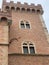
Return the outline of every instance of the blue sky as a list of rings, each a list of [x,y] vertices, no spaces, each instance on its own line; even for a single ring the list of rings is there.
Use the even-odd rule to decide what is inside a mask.
[[[28,4],[33,3],[36,5],[39,4],[41,4],[43,8],[44,12],[43,16],[46,26],[49,32],[49,0],[11,0],[12,1],[17,2],[18,1],[22,3],[27,2]],[[2,0],[0,0],[0,8],[2,4]],[[10,0],[6,0],[9,2]]]

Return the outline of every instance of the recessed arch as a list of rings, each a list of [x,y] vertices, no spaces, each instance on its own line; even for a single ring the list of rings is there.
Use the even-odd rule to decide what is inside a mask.
[[[16,40],[17,41],[19,40],[16,38],[12,38],[9,43],[11,43]]]
[[[7,18],[5,17],[1,17],[1,21],[7,21]]]
[[[8,11],[10,7],[8,6],[5,7]]]
[[[15,10],[15,7],[11,7],[11,10]]]
[[[35,9],[32,9],[32,12],[35,12]]]
[[[30,8],[27,8],[27,12],[30,12]]]
[[[25,11],[25,8],[21,8],[22,11]]]
[[[20,12],[20,8],[18,7],[16,8],[17,12],[19,10]]]
[[[37,12],[38,13],[42,12],[38,9]]]

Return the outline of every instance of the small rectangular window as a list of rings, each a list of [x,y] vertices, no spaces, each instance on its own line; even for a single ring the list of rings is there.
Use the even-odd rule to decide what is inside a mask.
[[[34,47],[30,47],[30,54],[34,54],[35,52]]]
[[[28,54],[28,47],[23,46],[25,47],[23,47],[24,54]]]

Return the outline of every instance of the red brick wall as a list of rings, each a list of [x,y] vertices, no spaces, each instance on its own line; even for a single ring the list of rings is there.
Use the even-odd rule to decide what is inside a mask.
[[[9,52],[12,52],[12,53],[22,53],[22,44],[24,41],[31,41],[35,45],[35,49],[36,49],[36,55],[38,53],[38,54],[49,54],[47,47],[48,47],[47,39],[46,39],[46,36],[45,37],[44,28],[42,27],[42,24],[39,15],[37,13],[31,13],[31,12],[30,13],[27,13],[27,12],[12,12],[12,24],[10,28],[10,40],[14,38],[19,38],[18,41],[16,40],[11,43],[9,47]],[[21,29],[20,26],[19,26],[20,24],[19,23],[20,23],[20,20],[26,20],[29,21],[31,25],[31,29]],[[19,38],[20,37],[20,38]]]
[[[36,6],[32,4],[32,5],[23,4],[23,6],[21,3],[17,3],[17,4],[12,1],[10,3],[4,2],[2,10],[6,12],[5,10],[7,10],[5,8],[8,4],[9,8],[9,11],[8,12],[12,13],[12,25],[10,27],[10,40],[14,38],[18,39],[18,42],[17,40],[11,41],[13,42],[9,44],[9,53],[22,53],[22,43],[25,41],[30,41],[35,45],[36,55],[37,53],[40,54],[49,54],[49,48],[46,36],[44,30],[44,29],[41,22],[39,15],[40,13],[42,16],[43,10],[40,4],[39,4]],[[29,21],[31,25],[31,29],[21,29],[19,25],[20,25],[19,22],[20,24],[20,20],[25,20]],[[31,9],[29,10],[33,9],[36,11],[34,12],[29,11],[31,12],[24,11],[23,13],[21,10],[18,12],[16,11],[17,5],[20,9],[24,7],[26,11],[26,9],[29,8]],[[14,7],[16,9],[13,11],[11,11],[11,7]],[[37,12],[38,9],[40,12]],[[6,14],[6,13],[5,12],[5,14]],[[11,14],[10,13],[10,15],[11,15]],[[9,18],[10,18],[10,17],[9,16]]]
[[[20,54],[16,54],[14,55],[9,55],[9,65],[49,65],[49,55],[20,55],[22,54],[18,55]]]

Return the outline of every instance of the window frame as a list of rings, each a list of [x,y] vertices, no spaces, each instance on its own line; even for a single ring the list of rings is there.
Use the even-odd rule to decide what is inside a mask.
[[[23,53],[25,54],[29,54],[28,47],[29,46],[23,46]],[[27,48],[27,52],[28,53],[24,52],[25,51],[24,48],[25,47]]]
[[[31,22],[28,21],[29,20],[23,20],[24,19],[20,20],[19,24],[19,28],[22,29],[26,29],[30,30],[31,29]],[[21,28],[21,21],[23,21],[23,22],[25,26],[25,28]],[[28,23],[30,26],[28,29],[26,26],[26,21],[28,22]]]
[[[28,22],[26,22],[25,27],[26,25],[26,29],[30,29],[30,23]]]
[[[31,54],[30,52],[30,47],[34,47],[34,53],[32,53],[32,54],[36,54],[36,49],[35,45],[31,43],[31,44],[33,45],[29,45],[30,44],[30,41],[29,44],[27,43],[29,42],[25,42],[22,44],[22,53],[25,54],[23,48],[23,46],[26,47],[28,47],[28,53],[26,54]],[[24,43],[26,43],[27,45],[23,45]]]

